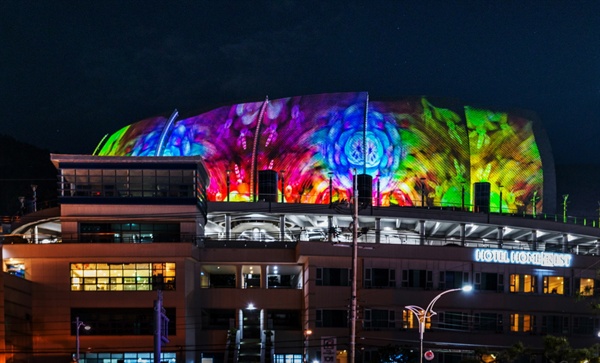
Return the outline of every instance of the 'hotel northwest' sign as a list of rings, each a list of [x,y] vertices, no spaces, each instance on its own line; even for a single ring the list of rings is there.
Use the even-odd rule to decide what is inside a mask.
[[[475,262],[498,263],[516,264],[527,265],[532,265],[548,267],[569,267],[573,256],[569,254],[547,252],[525,251],[494,249],[475,249]]]

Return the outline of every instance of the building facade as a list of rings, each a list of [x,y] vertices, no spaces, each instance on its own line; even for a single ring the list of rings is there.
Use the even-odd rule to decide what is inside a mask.
[[[478,351],[499,352],[520,341],[541,359],[544,335],[566,336],[574,347],[590,346],[598,340],[599,321],[593,307],[599,295],[597,276],[600,230],[595,222],[549,214],[555,201],[552,157],[537,124],[518,114],[488,111],[463,105],[445,106],[421,97],[391,102],[371,101],[365,93],[297,97],[229,106],[190,118],[154,118],[130,125],[103,140],[93,155],[51,155],[57,170],[60,207],[26,214],[12,226],[11,234],[3,236],[1,290],[4,327],[0,341],[3,362],[64,362],[78,358],[85,363],[154,362],[155,355],[169,363],[214,362],[379,362],[382,347],[395,346],[431,350],[437,362],[453,363],[472,356]],[[426,308],[432,301],[436,303],[422,321],[425,331],[419,335],[420,319],[408,306]],[[153,308],[160,301],[169,324]],[[472,285],[471,293],[460,289]]]

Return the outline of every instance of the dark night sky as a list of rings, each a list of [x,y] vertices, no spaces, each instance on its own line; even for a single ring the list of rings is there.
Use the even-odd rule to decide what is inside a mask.
[[[527,109],[538,113],[549,135],[557,164],[578,163],[599,163],[600,116],[600,2],[596,1],[284,1],[35,1],[7,0],[0,2],[0,106],[4,133],[25,142],[60,153],[91,153],[104,134],[147,117],[170,114],[175,108],[188,115],[232,103],[315,93],[354,91],[368,91],[372,99],[418,95],[457,98],[468,104],[503,109]]]

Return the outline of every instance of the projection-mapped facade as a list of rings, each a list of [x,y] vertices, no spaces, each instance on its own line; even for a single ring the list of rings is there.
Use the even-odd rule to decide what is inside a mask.
[[[544,187],[544,169],[540,149],[540,135],[534,133],[532,120],[513,113],[499,112],[462,105],[449,106],[423,97],[415,97],[383,102],[370,100],[367,93],[338,93],[294,97],[225,106],[193,117],[171,120],[161,117],[147,119],[127,126],[108,137],[98,146],[96,154],[102,156],[201,156],[205,160],[210,177],[208,196],[209,201],[252,201],[257,189],[257,173],[262,170],[274,170],[278,173],[277,200],[289,203],[326,203],[350,199],[354,168],[360,174],[369,174],[373,181],[372,192],[373,204],[409,206],[415,205],[460,206],[464,197],[470,205],[474,182],[490,182],[490,209],[496,211],[501,207],[504,212],[538,212],[542,210]]]

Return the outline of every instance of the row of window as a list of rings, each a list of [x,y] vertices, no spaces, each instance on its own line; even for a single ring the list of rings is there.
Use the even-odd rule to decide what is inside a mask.
[[[298,330],[302,329],[301,318],[301,312],[298,310],[274,310],[266,310],[265,314],[267,329],[282,330]],[[202,330],[219,330],[228,329],[234,326],[236,315],[236,309],[202,309]]]
[[[70,263],[71,291],[139,291],[162,290],[175,290],[176,268],[175,263]]]
[[[61,169],[59,189],[62,196],[103,197],[192,197],[194,192],[193,187],[196,183],[196,172],[192,170],[170,170],[134,169],[130,170],[122,169]]]
[[[81,328],[79,334],[96,335],[154,335],[154,308],[71,308],[71,320],[74,321],[78,318],[92,329],[87,330]],[[165,308],[167,317],[171,323],[168,324],[168,335],[176,336],[176,327],[174,322],[176,321],[176,308]],[[76,325],[72,324],[71,331],[71,335],[76,335]]]
[[[81,223],[79,226],[79,242],[94,242],[117,243],[140,243],[163,242],[179,242],[183,240],[180,234],[180,223],[115,223],[101,222],[99,223]]]
[[[504,315],[500,313],[476,313],[472,315],[462,312],[439,312],[434,323],[430,319],[426,320],[426,329],[440,329],[444,330],[504,332],[505,328],[513,332],[555,334],[594,334],[598,325],[598,319],[587,316],[577,316],[573,317],[553,315],[538,316],[533,314],[511,313],[508,317],[508,326],[504,322]],[[364,309],[359,314],[363,329],[369,330],[374,329],[418,329],[418,320],[410,310],[402,310],[402,320],[396,320],[396,311],[383,309]],[[348,310],[316,310],[316,327],[348,328]]]
[[[401,270],[402,279],[399,285],[396,280],[396,270],[381,268],[364,268],[363,288],[396,288],[394,287],[433,289],[435,287],[440,290],[459,288],[470,283],[470,273],[462,271],[438,271],[437,284],[434,284],[434,272],[429,270]],[[509,291],[513,293],[535,293],[568,295],[593,296],[595,291],[596,281],[591,278],[572,278],[565,276],[542,276],[530,274],[508,274]],[[351,278],[351,270],[346,268],[316,268],[316,286],[350,286]],[[499,273],[475,272],[473,282],[475,290],[505,292],[505,274]]]

